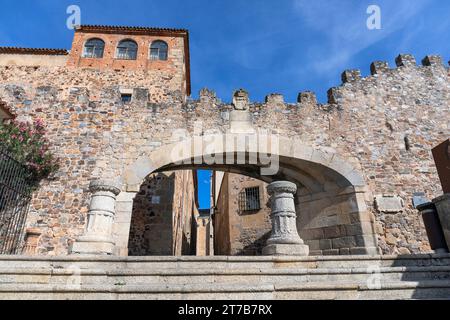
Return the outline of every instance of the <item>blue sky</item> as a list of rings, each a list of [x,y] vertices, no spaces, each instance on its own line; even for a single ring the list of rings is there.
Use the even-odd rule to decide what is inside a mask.
[[[81,24],[93,24],[187,28],[190,32],[192,84],[194,98],[202,87],[213,89],[222,100],[229,101],[233,90],[242,87],[249,91],[251,100],[261,102],[268,93],[283,93],[287,102],[295,102],[298,92],[306,90],[315,91],[320,101],[326,102],[326,89],[340,84],[340,75],[343,70],[353,68],[361,69],[363,75],[368,75],[370,62],[377,60],[386,60],[394,67],[394,57],[400,53],[412,53],[419,62],[426,54],[441,54],[446,62],[450,59],[450,0],[331,0],[327,1],[285,0],[162,0],[81,0],[1,0],[0,21],[0,46],[10,46],[70,48],[73,32],[65,27],[67,17],[66,8],[73,3],[81,7]],[[369,30],[366,26],[367,8],[372,3],[381,8],[381,30]]]
[[[210,186],[211,171],[207,170],[198,170],[198,175],[197,173],[198,181],[198,185],[199,205],[200,209],[203,209],[210,208]]]

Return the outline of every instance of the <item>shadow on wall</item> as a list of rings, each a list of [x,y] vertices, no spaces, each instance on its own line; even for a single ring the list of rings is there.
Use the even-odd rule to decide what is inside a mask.
[[[375,217],[366,205],[364,192],[358,191],[354,187],[340,188],[336,185],[326,191],[304,196],[296,196],[297,226],[300,236],[310,248],[310,256],[331,255],[353,255],[378,254],[378,249],[374,226]]]
[[[157,173],[147,177],[141,186],[139,192],[136,196],[133,203],[132,216],[128,248],[129,248],[129,256],[172,255],[172,215],[174,184],[174,173],[169,175],[162,173]]]
[[[248,244],[242,249],[237,252],[236,255],[241,256],[261,256],[262,254],[262,250],[266,245],[267,241],[271,235],[271,231],[269,231],[259,238]]]

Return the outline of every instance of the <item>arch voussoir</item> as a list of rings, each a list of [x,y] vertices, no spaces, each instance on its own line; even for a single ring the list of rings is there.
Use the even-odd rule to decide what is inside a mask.
[[[176,169],[183,162],[183,168],[194,168],[199,165],[199,161],[213,155],[223,159],[230,154],[242,156],[253,152],[257,158],[261,155],[271,154],[278,157],[280,167],[286,166],[287,172],[294,170],[308,172],[316,180],[323,183],[327,179],[334,179],[339,180],[338,185],[345,186],[349,185],[364,186],[365,182],[360,172],[348,161],[340,157],[337,153],[324,150],[300,143],[294,139],[270,135],[266,137],[270,143],[260,143],[257,149],[250,147],[245,143],[235,143],[240,135],[227,135],[216,134],[208,136],[195,136],[163,146],[147,154],[140,157],[126,169],[123,179],[126,186],[135,186],[140,184],[149,174],[162,168],[169,170],[172,168]],[[214,164],[202,163],[202,167],[207,164],[214,169]],[[242,163],[232,164],[234,170]],[[229,164],[220,164],[221,169]],[[255,137],[259,139],[259,136],[251,136],[254,142]],[[311,187],[311,180],[307,184]],[[328,178],[323,178],[328,174]]]

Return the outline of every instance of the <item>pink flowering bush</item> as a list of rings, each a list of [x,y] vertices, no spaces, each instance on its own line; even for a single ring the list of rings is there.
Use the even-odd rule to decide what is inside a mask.
[[[33,182],[38,182],[43,179],[47,178],[54,172],[58,170],[58,163],[49,150],[49,141],[44,137],[45,133],[45,127],[42,119],[36,119],[33,123],[12,121],[5,123],[0,123],[0,148],[4,150],[17,161],[25,165],[28,169],[30,173],[30,177]]]

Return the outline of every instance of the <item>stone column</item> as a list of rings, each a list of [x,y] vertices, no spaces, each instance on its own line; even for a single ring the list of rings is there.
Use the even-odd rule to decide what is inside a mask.
[[[267,245],[263,250],[263,255],[285,255],[308,256],[309,252],[309,247],[305,244],[298,234],[297,230],[295,205],[294,202],[294,195],[297,190],[296,184],[286,181],[278,181],[270,184],[267,189],[270,196],[271,206],[272,232],[271,236],[267,241]]]
[[[447,193],[443,195],[434,199],[433,200],[434,205],[435,204],[444,236],[447,246],[448,249],[450,249],[450,193]]]
[[[91,182],[89,189],[92,194],[89,210],[87,217],[87,225],[84,235],[77,239],[73,244],[71,250],[71,254],[111,255],[113,253],[114,245],[112,238],[112,229],[115,213],[116,196],[121,192],[118,184],[114,182],[106,180],[96,180]]]

